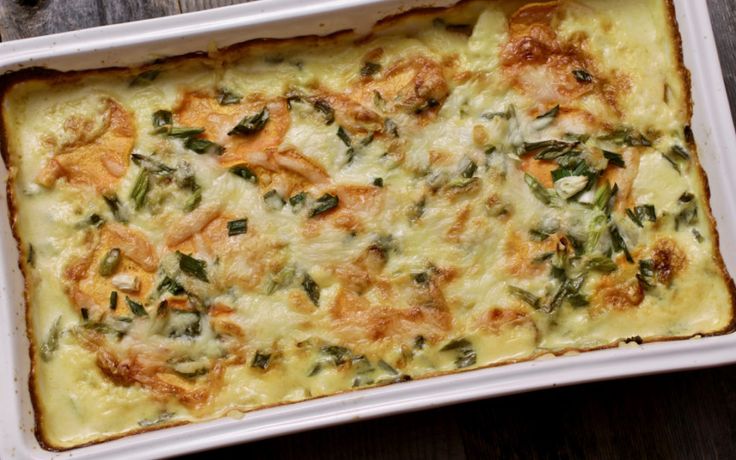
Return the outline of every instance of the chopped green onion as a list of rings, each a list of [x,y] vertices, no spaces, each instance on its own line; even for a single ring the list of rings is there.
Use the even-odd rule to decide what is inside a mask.
[[[276,190],[272,189],[267,192],[263,196],[264,201],[267,207],[272,210],[278,210],[282,209],[285,204],[284,200],[281,196]]]
[[[610,258],[605,256],[600,255],[590,257],[586,263],[586,268],[589,270],[596,271],[604,273],[610,273],[617,270],[617,265]]]
[[[309,217],[314,217],[318,215],[322,214],[333,209],[337,207],[339,203],[339,199],[337,196],[327,193],[326,193],[316,200],[315,205],[309,212]]]
[[[109,306],[110,310],[115,311],[117,307],[118,301],[118,292],[116,291],[111,291],[109,298]]]
[[[352,143],[351,137],[350,136],[345,130],[342,126],[339,126],[337,131],[337,135],[347,147],[351,147]]]
[[[360,75],[364,77],[372,76],[376,73],[381,70],[381,65],[376,63],[370,62],[365,62],[360,71]]]
[[[111,212],[116,220],[122,223],[127,223],[128,220],[122,207],[123,206],[120,202],[116,195],[103,195],[103,199],[110,209]]]
[[[125,300],[131,312],[136,316],[149,316],[143,305],[133,300],[126,295]]]
[[[576,80],[580,83],[582,83],[587,84],[592,82],[593,78],[590,73],[583,69],[576,69],[572,71],[572,72]]]
[[[383,178],[379,177],[377,177],[373,179],[372,184],[377,187],[381,188],[384,186],[384,182]]]
[[[266,125],[269,120],[270,114],[268,108],[264,106],[261,111],[253,115],[246,116],[233,128],[228,133],[228,135],[249,135],[254,134],[262,130]]]
[[[298,210],[302,209],[305,204],[307,197],[308,196],[306,192],[302,191],[290,197],[288,201],[294,212],[298,211]]]
[[[612,245],[614,251],[619,252],[623,251],[626,259],[630,263],[634,263],[633,259],[628,249],[627,245],[618,228],[614,223],[610,223],[609,228],[609,233],[611,237]]]
[[[614,152],[603,150],[603,155],[609,162],[611,164],[618,167],[623,168],[626,166],[625,162],[623,159],[622,155]]]
[[[180,138],[184,139],[204,133],[205,129],[197,127],[172,127],[167,133],[168,137]]]
[[[465,157],[462,162],[460,167],[461,173],[462,178],[472,178],[477,170],[478,168],[477,164],[469,158]]]
[[[173,124],[173,119],[172,112],[165,110],[159,110],[154,112],[152,116],[152,122],[154,129],[154,134],[160,134],[168,132],[172,128]]]
[[[551,109],[547,112],[535,118],[538,120],[548,118],[555,118],[558,114],[560,109],[560,105],[557,105]]]
[[[536,309],[540,309],[540,298],[529,292],[521,288],[514,286],[507,286],[509,293],[531,306],[532,308]]]
[[[134,163],[144,169],[154,174],[165,176],[169,175],[175,172],[175,168],[170,167],[160,162],[149,156],[144,155],[137,153],[133,153],[131,157]]]
[[[304,273],[303,279],[301,284],[304,290],[309,298],[315,306],[319,306],[320,292],[320,288],[317,284],[311,277],[308,273]]]
[[[185,292],[184,288],[178,283],[170,277],[166,276],[160,283],[157,288],[158,293],[160,294],[167,291],[174,295],[178,295]]]
[[[130,197],[133,201],[135,205],[135,209],[138,210],[144,205],[146,197],[150,187],[150,173],[146,169],[142,169],[138,176],[134,185],[131,192]]]
[[[639,261],[639,270],[636,276],[641,286],[646,290],[652,289],[655,285],[655,273],[654,262],[649,259],[644,259]]]
[[[352,352],[348,349],[344,347],[336,345],[327,345],[321,347],[320,350],[321,354],[325,355],[330,358],[335,366],[339,366],[343,364],[352,357]]]
[[[202,198],[202,192],[200,187],[196,187],[185,203],[184,207],[184,211],[190,212],[197,208],[201,202]]]
[[[257,350],[254,356],[250,366],[252,368],[256,368],[266,370],[270,367],[272,354],[263,352]]]
[[[248,218],[239,219],[227,222],[228,236],[234,236],[247,233],[247,227],[248,221]]]
[[[226,89],[220,88],[217,94],[217,100],[220,105],[227,105],[238,104],[241,100],[243,97]]]
[[[120,249],[114,248],[107,252],[101,261],[99,267],[99,274],[104,277],[108,277],[112,275],[115,271],[119,265],[122,258]]]
[[[237,166],[232,166],[229,170],[231,173],[244,179],[254,184],[258,184],[258,179],[255,173],[245,165],[235,165]]]
[[[540,200],[543,203],[549,205],[551,202],[551,197],[549,191],[535,178],[531,174],[525,173],[524,179],[529,188],[536,198]]]
[[[399,138],[398,125],[392,119],[388,118],[386,118],[384,122],[384,130],[382,130],[395,138]]]
[[[473,348],[472,343],[466,339],[458,339],[450,342],[440,349],[440,351],[454,351],[456,354],[455,364],[458,369],[468,367],[474,365],[477,360],[477,355]]]
[[[190,137],[186,141],[184,145],[187,149],[191,150],[199,154],[209,154],[220,155],[225,151],[224,147],[218,144],[213,142],[206,139]]]
[[[676,160],[669,155],[660,152],[662,158],[666,160],[678,173],[682,173],[679,165]]]
[[[690,155],[686,149],[679,145],[674,145],[671,149],[671,153],[677,156],[686,161],[690,160]]]
[[[130,87],[146,86],[156,79],[160,73],[160,70],[150,69],[152,70],[147,70],[137,75],[133,78],[129,84]]]
[[[194,258],[189,255],[177,251],[176,253],[179,259],[179,268],[186,274],[205,282],[209,282],[206,271],[207,262]]]
[[[47,362],[51,360],[55,351],[58,349],[59,343],[59,339],[61,332],[60,324],[61,320],[61,316],[59,316],[52,324],[40,348],[40,355],[43,361]]]
[[[326,125],[330,125],[334,122],[335,118],[335,114],[334,109],[330,106],[328,102],[322,99],[316,99],[313,103],[313,107],[324,116]]]

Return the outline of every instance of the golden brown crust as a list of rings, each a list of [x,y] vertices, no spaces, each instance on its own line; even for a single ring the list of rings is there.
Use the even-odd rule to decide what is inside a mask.
[[[70,83],[90,75],[111,75],[126,74],[132,76],[140,72],[197,60],[203,63],[212,63],[218,60],[225,60],[266,47],[309,42],[324,43],[351,35],[352,31],[346,30],[323,36],[305,36],[286,39],[257,39],[233,45],[217,51],[214,57],[203,52],[190,53],[161,59],[136,67],[127,68],[117,67],[63,72],[51,69],[36,67],[27,68],[0,76],[0,104],[15,84],[33,80],[48,81],[56,83]],[[32,319],[30,312],[30,269],[27,262],[28,250],[22,246],[16,223],[17,211],[15,192],[15,175],[9,152],[6,121],[0,112],[0,154],[9,172],[6,188],[10,224],[19,254],[18,265],[24,277],[24,293],[26,330],[29,340],[30,373],[28,382],[34,413],[35,424],[34,433],[42,448],[58,452],[70,449],[55,445],[47,438],[43,428],[43,415],[37,390],[36,373],[37,361]],[[713,236],[714,252],[713,256],[729,289],[732,305],[731,321],[724,329],[710,333],[671,337],[627,338],[605,345],[583,350],[590,351],[614,348],[622,342],[634,341],[644,343],[690,339],[694,337],[722,335],[736,331],[736,285],[727,270],[719,249],[719,236],[710,203],[710,189],[706,174],[698,160],[697,169],[704,191],[709,225]],[[681,38],[676,18],[673,0],[666,0],[669,19],[670,32],[675,44],[678,70],[687,92],[687,120],[692,119],[692,105],[691,76],[684,64]],[[429,373],[416,379],[422,379],[533,360],[543,355],[561,356],[567,353],[581,350],[574,348],[552,351],[540,351],[526,358],[507,360],[476,368]],[[449,8],[418,8],[404,11],[381,19],[375,27],[385,27],[410,18],[435,14]],[[171,421],[154,426],[137,428],[129,431],[79,445],[73,448],[83,447],[136,434],[191,423],[183,421]],[[689,149],[697,159],[697,147],[691,136],[686,136]],[[243,411],[245,412],[280,406],[290,402],[282,402]],[[349,389],[332,394],[347,393],[358,389]],[[462,5],[469,0],[462,0],[454,6]]]

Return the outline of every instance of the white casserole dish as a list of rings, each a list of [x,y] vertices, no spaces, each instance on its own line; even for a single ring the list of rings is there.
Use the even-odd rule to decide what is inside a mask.
[[[5,410],[0,412],[0,458],[150,458],[168,456],[376,416],[549,387],[610,378],[708,366],[736,362],[736,334],[683,341],[666,342],[618,348],[480,370],[349,393],[248,413],[241,419],[225,419],[155,431],[61,453],[44,451],[33,435],[34,418],[28,386],[29,357],[26,334],[22,276],[17,266],[17,247],[6,218],[0,218],[0,258],[7,262],[0,267],[0,366],[0,401],[5,402]],[[454,4],[453,0],[403,0],[264,0],[253,3],[190,14],[0,44],[0,72],[35,66],[66,70],[135,65],[160,57],[225,46],[255,38],[277,38],[313,34],[325,34],[352,27],[366,32],[377,19],[417,6]],[[699,147],[700,159],[710,181],[712,210],[721,236],[720,248],[729,271],[736,274],[736,255],[732,235],[736,235],[736,189],[730,179],[736,172],[736,138],[711,29],[705,0],[675,0],[683,43],[684,61],[692,73],[694,112],[692,127]],[[6,199],[0,200],[0,213],[8,213]]]

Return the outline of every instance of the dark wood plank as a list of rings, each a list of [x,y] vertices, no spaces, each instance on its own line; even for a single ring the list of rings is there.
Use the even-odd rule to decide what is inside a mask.
[[[736,2],[733,0],[708,0],[708,4],[715,37],[718,48],[725,81],[731,107],[731,111],[736,117]]]
[[[180,12],[178,4],[175,0],[113,0],[109,1],[93,0],[0,0],[0,38],[5,41],[104,25],[175,14]]]
[[[180,9],[182,13],[197,11],[219,7],[226,6],[252,1],[254,0],[179,0]]]

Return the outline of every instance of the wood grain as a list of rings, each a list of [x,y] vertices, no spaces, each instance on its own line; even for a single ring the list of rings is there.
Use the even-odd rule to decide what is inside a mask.
[[[173,0],[28,0],[0,0],[0,38],[5,41],[111,24],[180,13],[177,2]]]
[[[219,7],[226,6],[252,1],[254,0],[179,0],[180,9],[182,13],[197,11]]]
[[[575,386],[489,400],[345,425],[222,449],[188,458],[292,458],[301,460],[360,459],[479,459],[483,458],[534,459],[617,458],[688,459],[734,458],[736,450],[736,365],[713,369]],[[238,3],[242,0],[129,0],[0,0],[0,39],[9,40],[126,21],[199,10]],[[736,115],[736,8],[733,0],[708,0],[711,15],[732,111]]]
[[[708,0],[709,10],[713,26],[715,39],[718,47],[722,67],[732,113],[736,118],[736,0]]]

